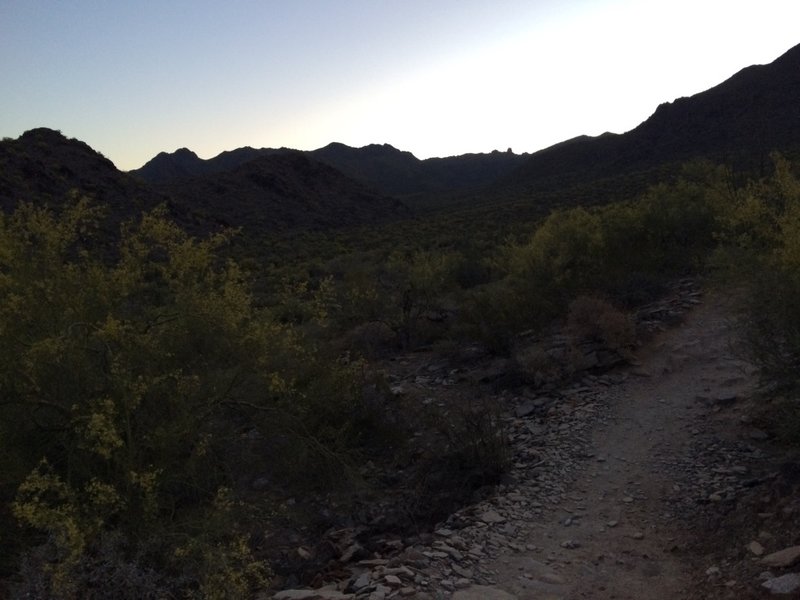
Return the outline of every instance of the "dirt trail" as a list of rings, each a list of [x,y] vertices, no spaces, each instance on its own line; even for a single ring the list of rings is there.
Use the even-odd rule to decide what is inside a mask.
[[[497,587],[521,600],[579,599],[655,600],[692,597],[692,568],[676,551],[693,533],[684,529],[680,514],[674,514],[670,501],[683,493],[681,472],[669,466],[692,461],[693,439],[718,425],[711,422],[704,400],[723,402],[728,398],[745,396],[756,386],[752,368],[734,356],[728,305],[722,297],[710,297],[686,316],[685,323],[660,335],[642,350],[639,366],[633,368],[625,381],[608,389],[609,418],[592,432],[590,457],[574,483],[566,489],[566,502],[539,522],[528,524],[530,532],[526,547],[535,551],[505,554],[494,560],[490,567],[496,574]],[[493,592],[477,589],[460,594],[464,598],[490,596]]]
[[[281,591],[275,598],[384,600],[398,597],[426,600],[723,600],[762,597],[760,551],[773,552],[795,541],[782,533],[781,516],[791,520],[796,513],[771,501],[768,484],[776,463],[765,441],[765,433],[754,428],[746,412],[757,385],[754,367],[736,357],[733,301],[722,293],[710,293],[701,301],[693,285],[656,307],[667,318],[683,315],[683,321],[660,333],[639,350],[636,363],[602,375],[587,374],[562,387],[493,391],[491,385],[481,386],[487,372],[501,371],[506,367],[447,369],[424,356],[407,357],[396,386],[408,401],[462,401],[468,390],[488,396],[507,408],[504,419],[513,459],[504,482],[436,525],[433,532],[408,539],[375,539],[367,560],[340,559],[348,567],[323,589]],[[341,546],[343,556],[364,549],[355,541],[355,529]]]

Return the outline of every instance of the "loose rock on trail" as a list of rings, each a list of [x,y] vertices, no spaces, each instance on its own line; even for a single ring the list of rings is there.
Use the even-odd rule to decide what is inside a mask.
[[[682,323],[659,332],[639,350],[635,363],[598,376],[592,375],[541,396],[532,393],[511,398],[506,422],[514,455],[508,480],[486,499],[453,514],[430,534],[407,544],[398,540],[395,552],[348,565],[349,577],[315,590],[287,590],[275,598],[404,598],[468,600],[547,600],[592,599],[641,600],[768,597],[772,586],[792,592],[791,563],[770,572],[761,554],[783,550],[767,531],[758,540],[744,540],[728,558],[720,560],[721,553],[703,553],[701,539],[733,511],[744,494],[750,496],[766,482],[774,461],[761,433],[738,408],[757,391],[756,368],[738,356],[730,302],[721,294],[713,294],[701,302],[696,292],[682,298],[685,314]]]

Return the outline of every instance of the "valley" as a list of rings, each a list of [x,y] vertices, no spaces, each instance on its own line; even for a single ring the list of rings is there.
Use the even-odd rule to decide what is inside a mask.
[[[662,105],[642,124],[628,133],[575,138],[532,154],[496,152],[422,160],[384,143],[354,149],[337,142],[310,152],[242,147],[204,160],[188,149],[159,154],[138,170],[124,173],[86,144],[43,127],[0,142],[0,525],[6,550],[0,561],[1,592],[11,598],[167,598],[535,600],[795,597],[800,591],[798,358],[800,354],[800,112],[800,45],[768,65],[748,67],[709,91]]]

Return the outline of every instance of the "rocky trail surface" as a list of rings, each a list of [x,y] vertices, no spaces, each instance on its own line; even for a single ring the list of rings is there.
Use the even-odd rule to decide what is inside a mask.
[[[506,482],[481,501],[454,513],[430,534],[389,543],[385,552],[347,564],[342,578],[317,589],[291,589],[273,594],[276,599],[347,598],[377,600],[388,598],[475,600],[554,600],[589,599],[644,600],[726,598],[800,597],[799,559],[800,507],[791,495],[781,505],[774,489],[780,479],[774,470],[779,461],[765,433],[752,425],[747,408],[758,387],[755,369],[736,353],[731,303],[720,293],[702,299],[698,292],[687,289],[680,299],[681,324],[662,330],[640,349],[634,363],[600,375],[588,375],[565,387],[507,398],[506,424],[511,443],[513,465]]]

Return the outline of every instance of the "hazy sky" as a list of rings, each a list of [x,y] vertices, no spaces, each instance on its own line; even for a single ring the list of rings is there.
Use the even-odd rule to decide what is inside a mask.
[[[88,143],[124,170],[138,167],[158,153],[188,146],[204,158],[241,146],[315,149],[335,140],[354,146],[388,142],[421,158],[512,148],[516,152],[534,151],[577,135],[628,131],[652,114],[659,103],[703,91],[748,65],[768,63],[800,41],[800,1],[794,0],[221,0],[0,0],[0,136],[15,137],[32,127],[47,126]]]

